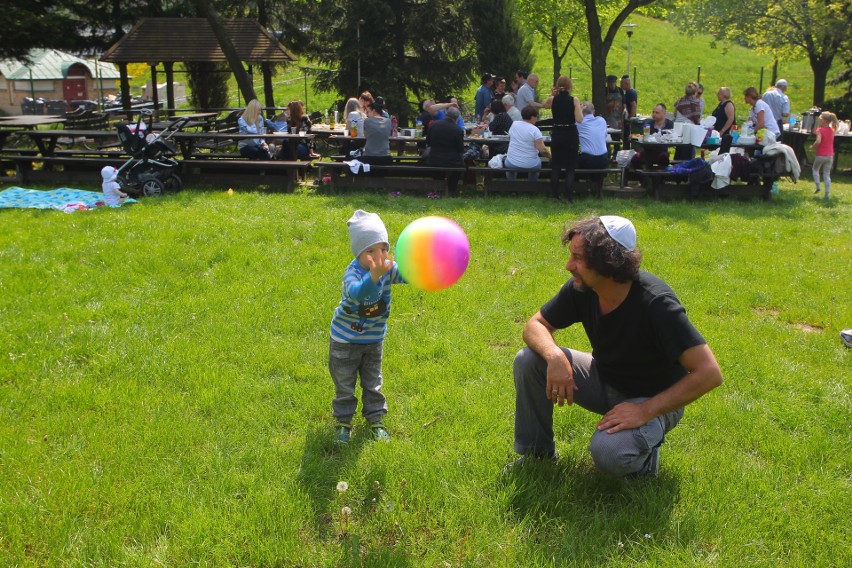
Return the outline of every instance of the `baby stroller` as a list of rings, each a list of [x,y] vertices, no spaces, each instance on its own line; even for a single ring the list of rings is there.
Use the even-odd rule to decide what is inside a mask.
[[[135,125],[121,124],[117,126],[118,137],[124,151],[130,155],[130,159],[119,168],[117,180],[124,192],[144,196],[160,196],[165,190],[178,191],[182,188],[182,180],[174,173],[179,163],[172,158],[177,152],[176,148],[169,142],[170,138],[181,129],[190,120],[186,118],[179,118],[168,125],[166,129],[155,135],[151,134],[145,137],[143,115],[150,115],[152,111],[142,111]]]

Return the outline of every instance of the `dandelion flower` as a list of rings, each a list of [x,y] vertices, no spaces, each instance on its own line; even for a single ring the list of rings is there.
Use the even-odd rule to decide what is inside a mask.
[[[379,491],[381,487],[379,481],[374,481],[374,490]]]
[[[341,514],[345,517],[343,518],[348,518],[352,511],[351,511],[350,507],[346,506],[344,506],[341,510]]]
[[[339,481],[336,487],[339,492],[342,493],[346,492],[348,489],[348,483],[345,481]]]
[[[646,533],[645,535],[644,533],[644,538],[648,539],[652,538],[650,534]]]

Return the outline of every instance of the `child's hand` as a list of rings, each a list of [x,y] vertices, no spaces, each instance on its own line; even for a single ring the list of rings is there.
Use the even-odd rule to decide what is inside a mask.
[[[378,283],[382,276],[391,269],[393,262],[390,257],[386,257],[383,262],[377,264],[375,260],[371,256],[367,256],[367,264],[372,278],[374,282]]]

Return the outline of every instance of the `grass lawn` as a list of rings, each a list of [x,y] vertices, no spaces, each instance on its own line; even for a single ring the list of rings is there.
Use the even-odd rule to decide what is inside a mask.
[[[539,198],[429,199],[378,194],[264,193],[191,190],[113,210],[73,213],[27,210],[0,210],[0,566],[850,566],[850,393],[852,354],[837,335],[852,324],[849,283],[852,260],[852,182],[836,179],[830,204],[811,195],[811,182],[782,183],[780,197],[765,202],[659,203],[648,200],[583,199],[568,209]],[[636,223],[645,267],[672,285],[721,363],[726,383],[691,406],[663,448],[659,479],[626,482],[597,474],[586,448],[596,418],[578,407],[555,412],[559,462],[505,475],[500,470],[512,457],[514,398],[511,368],[525,322],[566,281],[566,252],[557,241],[564,222],[601,213],[626,215]],[[359,418],[347,447],[332,442],[332,383],[327,371],[328,327],[350,255],[345,222],[357,207],[381,213],[393,241],[408,223],[427,214],[449,215],[466,230],[472,245],[471,265],[456,286],[434,294],[397,286],[383,362],[391,442],[375,444]],[[560,331],[560,343],[588,349],[582,329]]]

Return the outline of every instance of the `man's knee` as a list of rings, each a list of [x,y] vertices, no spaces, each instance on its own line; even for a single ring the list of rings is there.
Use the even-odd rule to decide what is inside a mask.
[[[641,469],[650,452],[650,448],[645,444],[641,444],[634,434],[635,430],[624,430],[613,434],[609,434],[603,431],[598,431],[592,436],[589,448],[596,466],[605,473],[617,477],[622,477],[635,473]]]
[[[516,383],[517,382],[546,371],[546,365],[543,360],[536,352],[526,346],[516,354],[513,365],[513,370]]]

